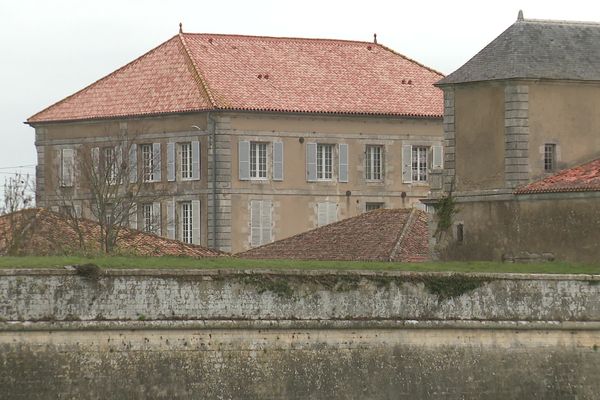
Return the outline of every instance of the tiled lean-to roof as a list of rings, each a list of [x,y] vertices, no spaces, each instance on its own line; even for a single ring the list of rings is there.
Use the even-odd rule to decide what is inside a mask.
[[[38,113],[28,119],[28,123],[83,120],[177,113],[208,110],[239,110],[347,114],[363,114],[424,117],[440,117],[443,112],[442,92],[433,86],[443,75],[379,44],[354,41],[180,33],[137,59],[87,87]]]
[[[85,250],[93,253],[99,251],[98,240],[100,229],[98,223],[87,219],[80,219],[76,225],[63,215],[45,209],[37,208],[24,210],[9,214],[0,216],[0,256],[7,253],[23,255],[37,255],[42,256],[49,255],[80,254],[84,251],[80,246],[78,229],[81,233]],[[143,232],[122,227],[117,244],[117,251],[121,253],[143,256],[177,256],[200,257],[213,257],[227,255],[222,252],[196,245],[189,244]]]
[[[522,78],[542,79],[600,81],[600,23],[525,19],[520,12],[518,20],[460,68],[440,81],[439,85],[481,81]]]
[[[575,167],[563,170],[555,174],[543,179],[515,189],[515,194],[555,193],[564,192],[575,192],[600,191],[600,159]]]
[[[414,209],[379,209],[321,227],[237,254],[236,257],[259,259],[339,260],[344,261],[386,261],[417,262],[429,260],[428,243],[428,233],[427,216],[425,212]]]

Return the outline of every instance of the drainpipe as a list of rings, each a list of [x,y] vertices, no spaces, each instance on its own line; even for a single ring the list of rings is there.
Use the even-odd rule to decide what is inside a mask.
[[[212,171],[212,182],[213,186],[212,195],[213,207],[212,211],[213,223],[213,248],[217,250],[217,208],[216,210],[217,202],[217,164],[216,141],[216,132],[215,121],[211,113],[212,112],[208,112],[208,124],[209,134],[211,138],[212,142],[212,164],[213,162]]]

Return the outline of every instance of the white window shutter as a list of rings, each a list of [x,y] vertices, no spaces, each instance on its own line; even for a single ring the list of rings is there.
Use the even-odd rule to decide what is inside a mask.
[[[153,232],[158,235],[161,235],[161,206],[160,202],[154,202],[152,205],[152,218]]]
[[[59,206],[51,206],[50,209],[53,212],[58,213],[60,209]]]
[[[72,207],[74,207],[75,217],[79,219],[80,218],[82,217],[82,206],[78,204],[77,204]]]
[[[283,142],[273,142],[273,180],[277,181],[281,181],[284,179],[283,176],[284,163],[283,162]]]
[[[130,144],[129,151],[129,177],[130,183],[134,183],[137,182],[137,145],[135,144]]]
[[[403,183],[412,183],[412,145],[402,145],[402,179]]]
[[[321,203],[317,203],[317,225],[318,227],[323,226],[327,224],[328,210],[328,203],[326,202],[319,202]]]
[[[138,229],[138,224],[137,205],[133,204],[130,209],[129,212],[129,227],[132,229]]]
[[[327,215],[327,222],[328,224],[337,221],[337,203],[330,202],[326,204],[328,204]]]
[[[175,202],[173,201],[169,201],[171,202],[167,202],[166,206],[167,210],[167,237],[170,239],[175,239]]]
[[[255,247],[261,245],[261,216],[262,206],[261,201],[257,200],[252,200],[250,203],[250,243],[251,247]]]
[[[269,243],[272,241],[272,202],[268,200],[262,200],[261,221],[261,233],[262,231],[261,240],[261,245]]]
[[[348,144],[339,144],[339,173],[338,178],[339,182],[348,182]]]
[[[175,160],[176,159],[175,154],[175,143],[171,142],[167,142],[167,180],[170,181],[175,181],[175,175],[176,171]]]
[[[433,157],[432,164],[432,169],[442,169],[443,167],[443,147],[440,145],[433,145],[432,148]]]
[[[161,173],[162,168],[161,167],[161,144],[159,143],[153,143],[152,148],[153,146],[153,168],[154,180],[152,181],[161,181],[162,179]]]
[[[69,187],[73,186],[73,175],[74,153],[73,149],[66,148],[62,149],[61,172],[61,184],[65,187]]]
[[[200,217],[201,213],[200,210],[200,200],[192,200],[192,243],[199,245],[200,243]]]
[[[201,166],[200,159],[200,142],[198,141],[192,141],[191,146],[192,144],[192,179],[195,180],[199,180],[201,175],[200,170]]]
[[[307,169],[306,178],[308,182],[312,182],[317,180],[317,161],[316,163],[317,155],[317,143],[306,143],[306,167]]]
[[[116,183],[122,183],[124,174],[123,173],[123,149],[121,145],[117,145],[115,148],[115,157],[113,169],[113,181]],[[119,180],[119,182],[115,181]]]
[[[89,172],[91,172],[95,175],[97,176],[99,174],[100,170],[99,165],[100,167],[99,160],[99,151],[100,151],[99,147],[95,147],[91,149],[91,160],[92,166],[91,164],[92,171]]]
[[[238,155],[239,177],[240,180],[250,180],[250,141],[240,141],[238,144]]]

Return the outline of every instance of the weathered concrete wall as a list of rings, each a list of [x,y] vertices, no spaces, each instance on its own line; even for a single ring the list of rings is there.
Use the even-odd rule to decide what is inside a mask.
[[[452,233],[454,237],[440,249],[440,254],[444,259],[459,260],[499,260],[503,258],[524,257],[547,254],[557,260],[576,262],[597,262],[600,258],[600,195],[592,192],[565,193],[510,196],[510,200],[488,201],[465,201],[457,204],[459,212],[454,218],[455,222],[463,224],[463,243],[456,242],[456,225]]]
[[[99,274],[70,271],[22,271],[0,271],[0,398],[21,399],[71,398],[112,398],[145,399],[163,398],[268,399],[594,399],[600,389],[596,375],[600,365],[600,276],[473,275],[339,272],[159,271],[113,271]]]

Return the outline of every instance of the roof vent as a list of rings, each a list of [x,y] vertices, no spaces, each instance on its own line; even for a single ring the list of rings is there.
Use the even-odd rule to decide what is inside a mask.
[[[182,23],[180,21],[179,26],[179,33],[183,33],[182,27]]]
[[[402,81],[402,84],[406,84],[406,80],[404,78]]]
[[[209,38],[208,41],[211,45],[213,43],[213,39],[211,38]]]
[[[367,46],[367,50],[371,51],[372,50],[372,46],[368,45],[370,46]]]
[[[256,77],[259,79],[262,79],[263,75],[262,77],[262,74],[260,74]]]
[[[269,79],[269,75],[267,74],[265,74],[264,77],[264,79]]]
[[[520,9],[518,13],[517,22],[519,22],[524,21],[523,11],[521,10]]]
[[[374,33],[374,44],[377,44],[377,35],[378,34]]]
[[[408,84],[411,85],[412,85],[412,80],[408,80]]]

